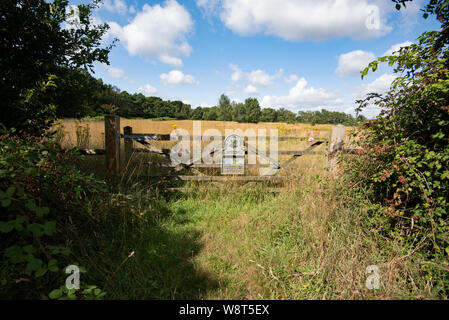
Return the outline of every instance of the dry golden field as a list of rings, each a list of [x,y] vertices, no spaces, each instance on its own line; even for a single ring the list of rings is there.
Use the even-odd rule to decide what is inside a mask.
[[[240,129],[244,131],[248,129],[254,129],[256,133],[258,129],[278,129],[280,135],[322,138],[327,138],[332,128],[332,125],[317,125],[313,126],[308,124],[265,123],[260,123],[254,124],[231,122],[212,121],[200,121],[201,125],[202,133],[209,129],[217,129],[224,135],[226,129],[231,130],[235,130]],[[63,128],[65,135],[62,145],[64,147],[69,147],[77,145],[77,127],[88,128],[89,134],[89,148],[102,148],[104,143],[104,121],[86,121],[82,122],[74,119],[63,119],[59,121]],[[159,121],[135,119],[120,119],[120,131],[123,133],[124,126],[131,126],[133,129],[133,133],[150,133],[169,134],[176,129],[184,129],[193,134],[193,120],[179,120]]]
[[[253,136],[258,134],[260,129],[265,129],[268,137],[271,129],[277,129],[279,137],[292,136],[305,138],[326,139],[330,137],[333,125],[288,124],[284,123],[259,123],[255,124],[217,121],[197,121],[201,126],[201,134],[211,135],[210,129],[214,129],[224,136],[231,130],[239,130],[243,136],[248,135]],[[64,148],[74,147],[100,149],[104,148],[104,120],[86,121],[81,121],[73,119],[62,119],[55,125],[58,129],[58,143]],[[179,133],[185,130],[193,136],[199,133],[194,131],[194,120],[179,120],[157,121],[141,119],[120,119],[120,132],[124,132],[124,127],[131,126],[134,133],[169,134],[175,130]],[[123,140],[121,140],[122,155],[121,160],[121,167],[126,172],[130,171],[145,175],[150,175],[159,172],[161,168],[147,165],[151,162],[168,162],[166,158],[156,154],[132,153],[131,162],[125,161]],[[301,175],[319,174],[328,164],[325,154],[327,146],[324,144],[313,150],[323,153],[319,155],[308,155],[294,159],[292,170]],[[278,143],[278,151],[302,151],[309,147],[311,143],[302,139],[281,139]],[[255,164],[251,169],[248,165],[245,171],[247,175],[259,175],[260,166],[267,166],[268,162],[259,157],[253,158],[251,163],[247,156],[245,162]],[[179,142],[173,141],[151,141],[152,146],[169,149]],[[197,173],[210,174],[214,175],[218,173],[216,169],[201,168]],[[277,160],[282,164],[289,160],[293,155],[278,155]],[[260,151],[259,141],[253,140],[247,142]],[[267,139],[266,146],[266,152],[269,156],[270,144]],[[135,141],[133,143],[134,148],[142,148],[142,145]],[[211,142],[201,141],[201,148],[205,147]],[[353,128],[347,126],[346,131],[347,141],[349,138],[348,132]],[[285,175],[287,171],[281,170],[276,175]],[[192,141],[190,150],[194,150]],[[135,168],[136,164],[139,168]]]

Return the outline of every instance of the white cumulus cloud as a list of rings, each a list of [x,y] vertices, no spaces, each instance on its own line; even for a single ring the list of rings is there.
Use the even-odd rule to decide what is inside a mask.
[[[144,95],[149,96],[153,95],[153,94],[157,93],[157,89],[149,84],[145,84],[145,85],[139,87],[138,90],[138,91],[143,93]]]
[[[251,84],[256,87],[266,87],[273,86],[274,84],[273,80],[275,77],[275,75],[271,76],[261,70],[255,70],[251,72],[250,72],[248,76],[248,78]]]
[[[363,39],[381,36],[390,31],[391,27],[387,26],[384,17],[389,8],[385,1],[370,0],[258,0],[197,0],[197,5],[207,12],[219,11],[220,18],[228,28],[241,35],[248,35],[263,33],[280,37],[286,40],[298,41],[303,40],[324,40],[343,37],[350,37],[356,39]]]
[[[354,100],[361,99],[365,98],[367,94],[374,92],[376,93],[383,94],[389,90],[392,83],[396,77],[395,75],[386,73],[369,83],[363,84],[356,88],[353,94]]]
[[[233,72],[231,76],[231,80],[234,82],[237,82],[241,80],[244,76],[244,74],[242,70],[236,65],[230,64],[230,68],[231,68]]]
[[[391,46],[383,55],[384,56],[394,55],[393,54],[393,53],[400,50],[400,48],[409,46],[413,44],[413,43],[409,41],[404,41],[406,42],[399,43]]]
[[[299,77],[295,74],[291,74],[290,76],[286,77],[284,77],[284,82],[289,83],[297,82],[299,79]]]
[[[189,56],[192,51],[191,47],[187,41],[185,36],[193,29],[193,21],[188,11],[175,0],[167,0],[162,6],[158,4],[152,5],[144,4],[142,11],[138,12],[131,22],[123,27],[114,22],[109,22],[110,28],[110,34],[118,38],[131,55],[138,55],[145,58],[154,58],[159,60],[164,63],[178,67],[182,66],[182,61],[181,57]]]
[[[333,92],[327,89],[319,88],[307,87],[307,82],[305,78],[300,78],[294,87],[289,90],[289,94],[285,96],[272,96],[268,95],[263,97],[261,104],[264,107],[287,107],[292,109],[307,108],[320,106],[324,106],[341,104],[342,100]]]
[[[125,76],[125,71],[122,69],[112,67],[108,67],[108,73],[110,77],[118,79],[120,78],[124,78]]]
[[[335,73],[336,74],[341,77],[356,76],[360,76],[360,71],[367,67],[370,62],[376,59],[375,53],[360,50],[356,50],[340,55],[339,57],[337,70],[336,68]]]
[[[283,71],[281,68],[277,73],[271,75],[262,70],[259,69],[248,72],[244,72],[239,66],[233,64],[229,64],[232,71],[231,77],[232,83],[237,84],[242,83],[246,85],[244,92],[250,94],[257,93],[259,88],[264,88],[276,85],[275,84],[274,80],[278,78],[282,77]]]
[[[248,94],[256,94],[258,93],[258,89],[254,86],[250,84],[251,85],[249,85],[245,88],[244,92]]]
[[[177,70],[173,70],[168,73],[164,73],[160,75],[160,78],[164,86],[172,87],[176,85],[199,85],[199,82],[195,80],[195,78],[191,75],[185,74],[181,71]]]
[[[112,12],[116,12],[120,14],[126,14],[128,9],[126,4],[124,0],[105,0],[102,6],[104,8],[108,11]]]

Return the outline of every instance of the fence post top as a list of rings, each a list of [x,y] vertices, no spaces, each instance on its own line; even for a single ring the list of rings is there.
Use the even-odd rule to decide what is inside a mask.
[[[119,118],[119,116],[117,115],[105,115],[105,118]]]

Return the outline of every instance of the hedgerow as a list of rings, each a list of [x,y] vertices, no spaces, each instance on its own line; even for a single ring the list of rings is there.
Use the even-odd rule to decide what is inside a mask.
[[[440,32],[427,32],[417,39],[417,43],[402,49],[392,56],[379,58],[362,71],[362,78],[370,69],[375,71],[379,63],[388,62],[399,75],[392,85],[391,90],[384,95],[371,94],[364,100],[360,101],[360,110],[371,105],[379,106],[381,111],[378,117],[367,123],[359,133],[358,149],[355,155],[347,155],[345,171],[353,186],[368,191],[370,198],[380,205],[373,207],[371,219],[373,229],[381,234],[397,241],[410,249],[408,254],[419,253],[423,272],[428,273],[434,289],[444,296],[449,292],[448,262],[449,249],[449,78],[447,45],[441,46],[437,41],[440,37]]]
[[[63,231],[72,223],[81,224],[88,219],[87,203],[90,198],[106,195],[107,189],[105,183],[91,175],[82,172],[75,166],[80,157],[73,151],[63,151],[51,141],[40,138],[20,137],[3,132],[0,138],[0,235],[1,239],[0,252],[2,259],[0,277],[1,284],[0,298],[39,298],[48,297],[50,289],[59,288],[65,281],[64,269],[67,265],[77,263],[70,246],[70,239]],[[87,291],[85,297],[102,296],[103,292]],[[74,292],[67,291],[65,297],[76,298]]]

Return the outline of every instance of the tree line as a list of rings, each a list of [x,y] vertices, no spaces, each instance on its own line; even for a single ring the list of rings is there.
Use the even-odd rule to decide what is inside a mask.
[[[149,119],[160,118],[166,118],[183,120],[233,121],[245,123],[272,122],[327,124],[336,124],[353,125],[367,120],[362,114],[357,117],[342,112],[330,111],[323,109],[319,111],[300,111],[296,114],[284,108],[277,109],[269,108],[261,108],[256,98],[248,98],[242,103],[231,101],[225,94],[221,95],[216,106],[192,108],[190,105],[178,100],[172,101],[153,96],[147,97],[140,93],[131,94],[126,91],[121,91],[118,87],[106,84],[100,79],[96,79],[84,70],[65,70],[71,77],[70,81],[65,82],[71,87],[64,86],[65,95],[61,96],[58,105],[57,116],[74,118],[93,117],[108,114],[116,114],[122,117],[131,118],[145,118]],[[73,90],[78,91],[73,94]]]

